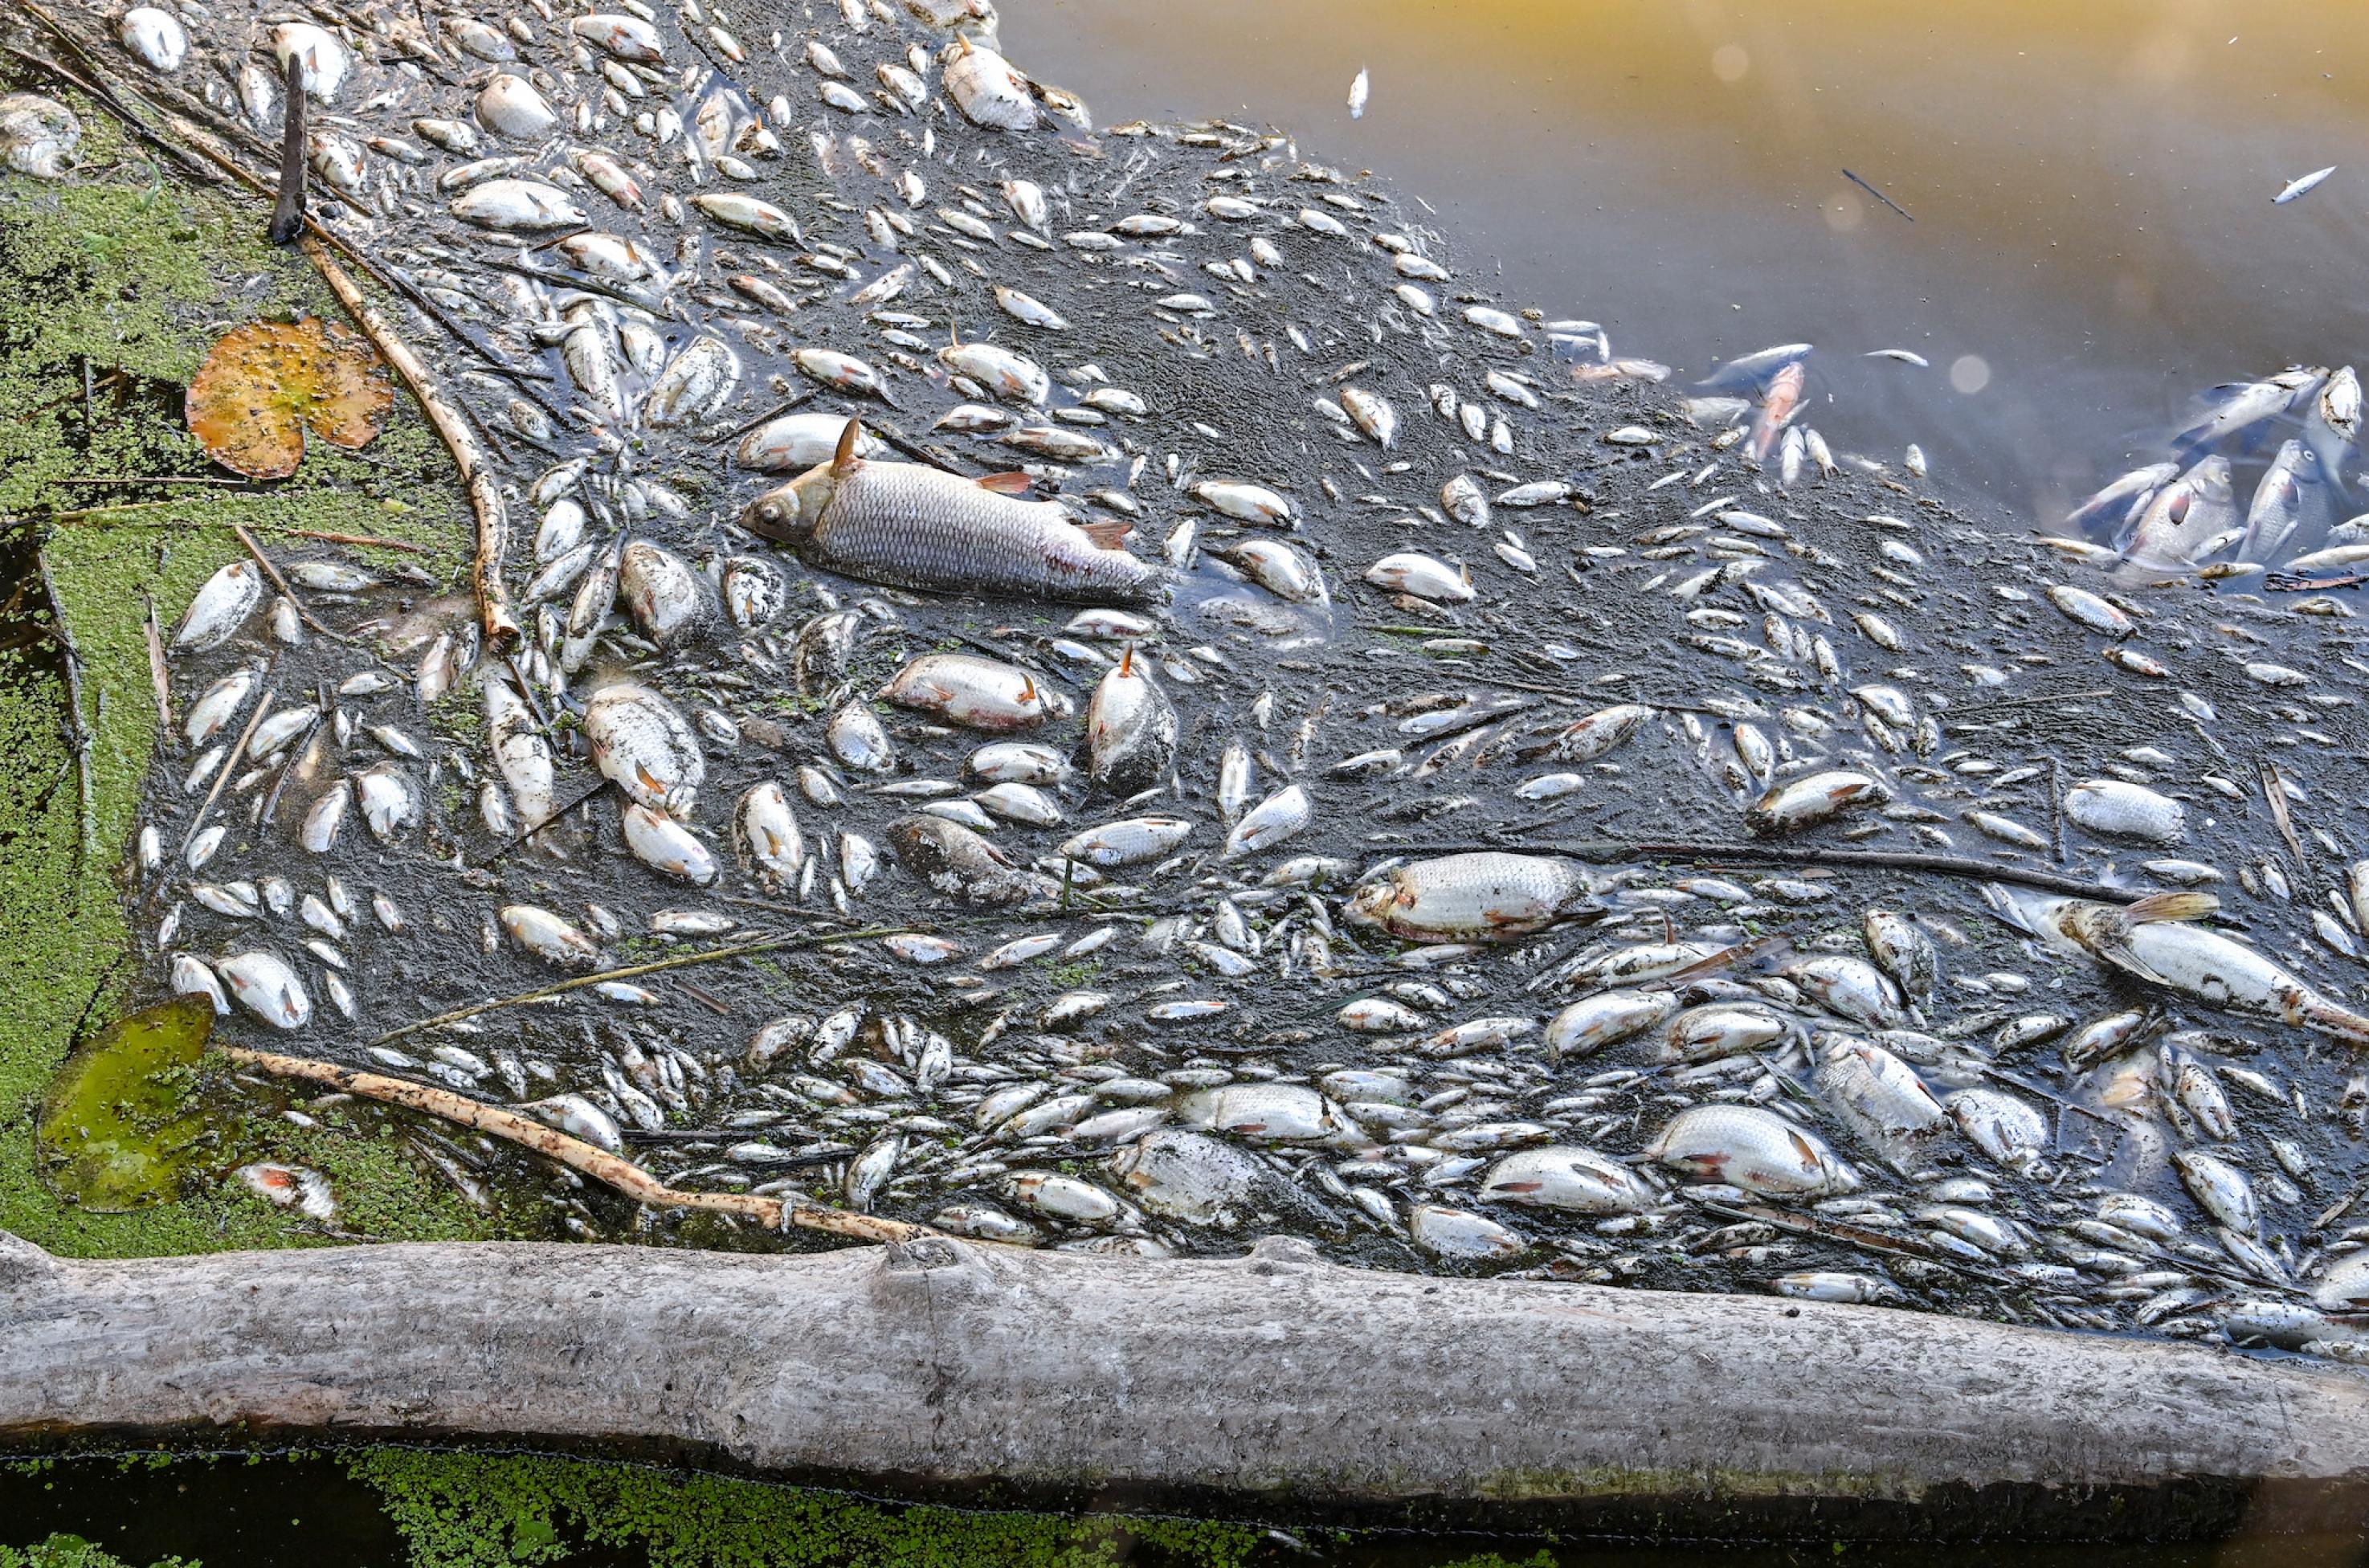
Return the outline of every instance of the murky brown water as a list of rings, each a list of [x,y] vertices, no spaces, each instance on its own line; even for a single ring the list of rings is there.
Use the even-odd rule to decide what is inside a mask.
[[[2369,10],[2296,4],[2029,3],[1922,7],[1840,0],[1780,6],[1591,0],[1007,0],[1004,34],[1013,54],[1096,103],[1159,116],[1227,115],[1290,129],[1308,155],[1382,171],[1438,206],[1464,266],[1496,258],[1507,293],[1607,325],[1615,352],[1651,355],[1698,376],[1719,359],[1781,341],[1813,340],[1819,424],[1842,443],[1887,458],[1917,441],[1943,481],[2054,514],[2212,383],[2302,361],[2340,362],[2364,311],[2354,280],[2369,208]],[[2270,203],[2287,179],[2333,163],[2337,176],[2292,206]],[[1353,121],[1344,99],[1361,65],[1371,72],[1370,107]],[[1842,177],[1848,167],[1913,214],[1906,223]],[[1926,356],[1929,371],[1858,355],[1896,346]]]

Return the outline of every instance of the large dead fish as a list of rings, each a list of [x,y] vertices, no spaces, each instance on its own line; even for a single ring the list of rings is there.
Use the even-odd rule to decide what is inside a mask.
[[[2280,1021],[2357,1046],[2369,1047],[2369,1018],[2348,1011],[2248,945],[2190,922],[2214,911],[2219,903],[2210,893],[2154,894],[2125,907],[2081,899],[2044,897],[1986,884],[1985,895],[1995,914],[2062,954],[2088,956],[2140,979],[2184,993],[2227,1011]]]
[[[1344,908],[1352,923],[1379,926],[1402,938],[1417,941],[1517,939],[1564,920],[1601,918],[1606,908],[1592,898],[1589,878],[1577,864],[1558,858],[1481,851],[1410,863],[1356,890]]]
[[[1165,577],[1162,569],[1105,541],[1104,526],[1080,527],[1058,503],[1024,501],[1001,492],[1007,485],[1025,485],[1021,475],[996,475],[976,483],[926,465],[864,460],[854,454],[861,428],[850,420],[834,458],[751,502],[742,521],[753,532],[791,545],[810,565],[884,585],[926,590],[1000,593],[1090,602],[1139,602],[1151,596]]]

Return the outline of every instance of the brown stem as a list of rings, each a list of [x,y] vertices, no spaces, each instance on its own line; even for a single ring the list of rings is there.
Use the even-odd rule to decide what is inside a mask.
[[[541,1001],[598,984],[783,950],[911,933],[921,928],[893,924],[846,932],[764,938],[576,977],[521,993],[480,1002],[398,1026],[367,1043],[378,1047],[429,1028],[438,1027],[490,1012]]]
[[[691,1192],[671,1188],[634,1162],[522,1116],[449,1091],[319,1060],[219,1044],[214,1047],[230,1061],[277,1076],[318,1083],[333,1090],[437,1116],[527,1149],[652,1207],[698,1209],[738,1216],[777,1230],[791,1226],[875,1242],[907,1242],[936,1233],[923,1226],[833,1208],[795,1196],[785,1198],[742,1194]]]
[[[275,695],[267,688],[259,697],[255,710],[234,747],[217,771],[213,784],[199,810],[192,818],[179,847],[179,852],[185,852],[199,832],[206,817],[230,777],[235,773],[251,737],[273,704]]]
[[[70,715],[70,729],[74,747],[79,800],[80,853],[82,864],[86,865],[96,848],[95,807],[96,800],[91,768],[92,737],[84,717],[82,682],[82,655],[73,635],[49,566],[46,551],[35,551],[39,574],[63,656],[63,665]]]
[[[406,382],[459,468],[476,519],[476,544],[474,578],[486,648],[497,655],[508,651],[521,637],[521,626],[510,606],[502,574],[508,542],[508,514],[496,478],[464,416],[444,395],[432,372],[367,300],[317,237],[309,233],[300,238],[303,250],[381,353]]]
[[[1770,864],[1917,872],[2010,884],[2086,899],[2125,905],[2146,896],[2146,890],[2113,887],[2040,870],[1961,857],[1913,852],[1862,851],[1755,843],[1667,841],[1586,840],[1583,841],[1444,845],[1430,852],[1436,854],[1510,851],[1563,856],[1599,864],[1631,859],[1663,858],[1682,859],[1700,864]]]
[[[243,524],[234,521],[229,524],[241,544],[281,594],[288,600],[304,624],[317,633],[340,642],[350,640],[325,625],[313,615],[277,568],[263,553],[252,535]]]

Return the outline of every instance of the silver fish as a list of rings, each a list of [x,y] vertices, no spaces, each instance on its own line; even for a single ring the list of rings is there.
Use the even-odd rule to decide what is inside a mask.
[[[790,544],[808,564],[891,586],[943,591],[982,592],[1091,601],[1137,602],[1149,598],[1165,578],[1161,567],[1099,541],[1056,503],[1022,500],[927,465],[866,461],[853,456],[854,421],[849,421],[837,457],[750,503],[742,521],[754,532]]]

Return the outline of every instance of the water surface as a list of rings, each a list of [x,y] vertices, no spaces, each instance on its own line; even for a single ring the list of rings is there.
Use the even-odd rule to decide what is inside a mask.
[[[1084,95],[1106,118],[1224,116],[1295,133],[1304,156],[1386,174],[1437,207],[1459,269],[1502,268],[1504,290],[1547,311],[1604,322],[1615,353],[1648,355],[1698,376],[1719,360],[1785,340],[1815,342],[1813,420],[1837,443],[1888,459],[1917,441],[1948,489],[1986,489],[2018,510],[2048,509],[2119,468],[2206,385],[2298,361],[2342,363],[2362,324],[2358,258],[2369,211],[2369,11],[2295,4],[1988,2],[1937,8],[1835,0],[1780,6],[1605,0],[1006,0],[1003,36],[1013,58]],[[2270,201],[2292,177],[2333,163],[2337,176],[2291,206]],[[1373,84],[1365,118],[1350,119],[1345,92],[1361,66]],[[1917,351],[1930,370],[1857,356],[1885,347]],[[1848,168],[1912,215],[1905,221],[1843,177]]]

